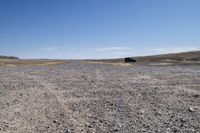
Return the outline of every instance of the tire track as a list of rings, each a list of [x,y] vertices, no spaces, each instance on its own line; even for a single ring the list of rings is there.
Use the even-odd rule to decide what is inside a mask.
[[[33,75],[29,75],[28,77],[33,79],[36,83],[37,82],[43,86],[46,91],[47,89],[47,93],[50,93],[51,95],[55,100],[61,107],[65,112],[65,113],[69,114],[70,119],[73,123],[76,132],[83,132],[84,127],[87,122],[83,119],[77,117],[75,113],[70,110],[69,110],[65,104],[66,100],[58,93],[59,92],[53,89],[57,88],[57,86],[44,80],[44,79],[38,76]]]

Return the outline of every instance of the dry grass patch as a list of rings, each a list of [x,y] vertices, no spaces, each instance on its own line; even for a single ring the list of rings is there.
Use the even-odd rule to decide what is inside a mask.
[[[129,63],[115,62],[110,62],[96,61],[87,61],[87,63],[100,64],[104,64],[118,66],[125,66],[125,67],[129,66],[133,66],[134,65]]]
[[[0,62],[0,67],[16,66],[46,66],[51,65],[62,64],[67,63],[67,61],[61,60],[13,60],[5,59],[1,59]]]

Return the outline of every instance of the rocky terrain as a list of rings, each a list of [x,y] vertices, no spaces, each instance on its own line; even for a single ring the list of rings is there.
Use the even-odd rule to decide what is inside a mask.
[[[116,65],[99,63],[92,63],[84,61],[68,61],[68,62],[54,65],[36,66],[14,66],[0,67],[0,132],[3,133],[116,133],[136,133],[140,132],[157,133],[174,133],[178,132],[183,133],[196,133],[200,132],[200,65],[180,66],[156,66],[134,65]]]

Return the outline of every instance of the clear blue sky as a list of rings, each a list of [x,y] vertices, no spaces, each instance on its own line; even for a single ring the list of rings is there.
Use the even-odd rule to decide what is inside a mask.
[[[22,58],[113,58],[129,56],[144,55],[164,53],[195,50],[200,50],[200,0],[0,0],[0,55],[13,55]]]

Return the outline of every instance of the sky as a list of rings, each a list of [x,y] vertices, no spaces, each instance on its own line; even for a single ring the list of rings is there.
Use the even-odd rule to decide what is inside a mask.
[[[29,58],[41,58],[64,59],[77,59],[114,58],[132,56],[138,56],[159,54],[175,52],[190,51],[200,50],[200,0],[0,0],[0,55],[10,55],[19,57],[24,59]]]

